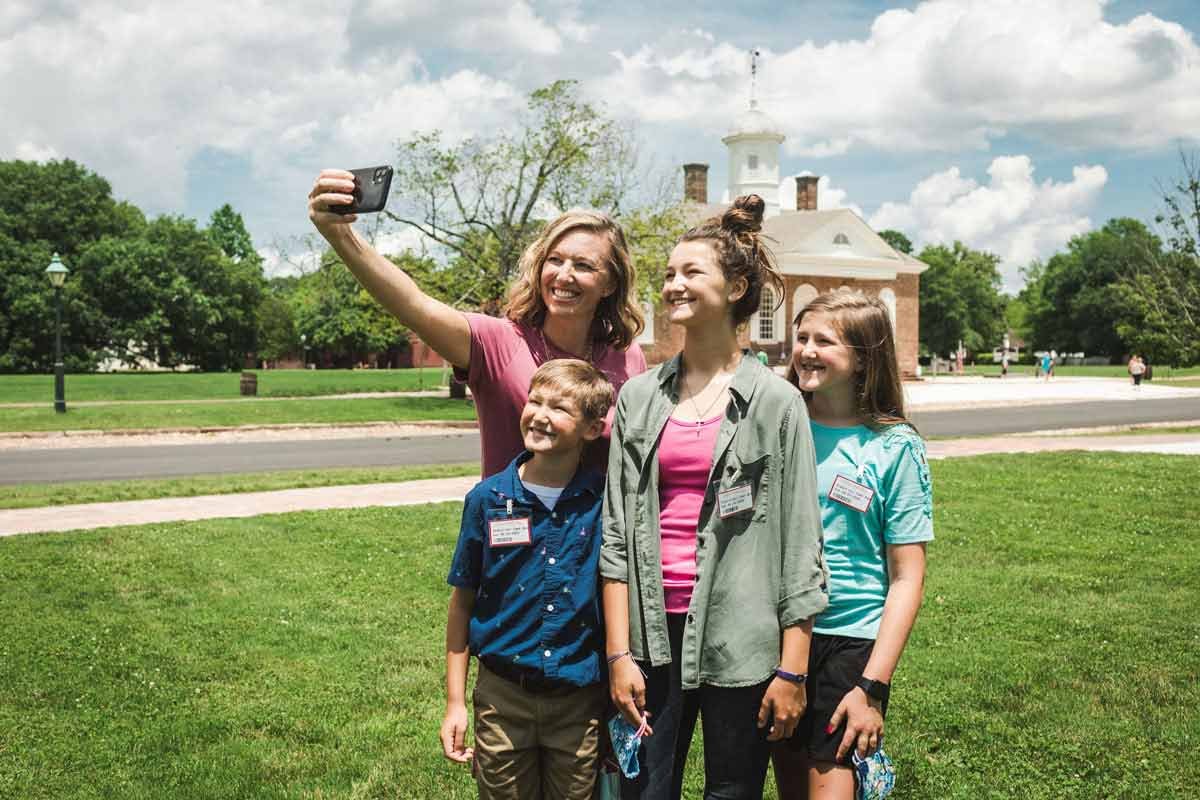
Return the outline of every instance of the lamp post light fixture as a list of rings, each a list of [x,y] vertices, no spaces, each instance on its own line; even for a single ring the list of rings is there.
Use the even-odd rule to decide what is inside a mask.
[[[62,263],[58,254],[54,253],[51,261],[45,273],[55,291],[55,393],[54,408],[57,413],[66,413],[64,382],[64,367],[62,359],[61,324],[61,290],[69,271]]]

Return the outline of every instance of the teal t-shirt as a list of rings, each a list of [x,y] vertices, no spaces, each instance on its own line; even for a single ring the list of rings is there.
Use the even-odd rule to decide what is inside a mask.
[[[837,429],[815,423],[811,423],[817,464],[817,474],[824,535],[824,553],[830,576],[828,608],[815,619],[814,632],[871,639],[877,636],[889,584],[885,544],[905,544],[933,540],[931,480],[923,441],[909,425],[895,425],[878,432],[864,426]]]

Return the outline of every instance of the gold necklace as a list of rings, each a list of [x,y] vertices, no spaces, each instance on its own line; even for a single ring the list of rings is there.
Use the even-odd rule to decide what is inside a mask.
[[[550,347],[544,333],[543,329],[539,326],[538,331],[544,354],[549,361]],[[593,348],[594,341],[589,337],[587,341],[587,345],[582,360],[592,364]],[[573,357],[577,357],[571,352],[556,346],[559,351]]]
[[[732,374],[726,377],[721,388],[716,394],[713,399],[701,413],[696,399],[696,395],[687,384],[686,375],[686,371],[683,376],[684,387],[688,392],[689,398],[697,415],[696,426],[695,430],[697,439],[701,436],[703,424],[707,419],[707,415],[724,395],[732,378]],[[702,391],[706,390],[714,382],[711,378]]]

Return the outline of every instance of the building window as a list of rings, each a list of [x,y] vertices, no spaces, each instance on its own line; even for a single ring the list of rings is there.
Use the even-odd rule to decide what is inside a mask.
[[[759,310],[757,316],[757,341],[770,342],[776,341],[777,335],[774,316],[775,299],[772,289],[763,287]]]
[[[846,247],[850,247],[850,239],[843,233],[838,233],[833,240],[833,244],[837,246]]]
[[[753,171],[758,169],[759,161],[757,154],[750,154],[748,157],[748,169]]]
[[[879,292],[878,297],[884,304],[887,310],[890,321],[894,331],[896,323],[896,296],[894,291],[890,288],[885,287]]]

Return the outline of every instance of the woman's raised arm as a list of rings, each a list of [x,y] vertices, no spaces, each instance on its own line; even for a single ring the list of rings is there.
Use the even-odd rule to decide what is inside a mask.
[[[352,173],[344,170],[326,169],[316,179],[309,196],[309,217],[316,228],[335,250],[362,286],[388,311],[452,365],[465,369],[469,364],[471,348],[471,334],[468,322],[463,313],[425,293],[409,275],[379,253],[358,235],[350,223],[356,220],[356,215],[342,215],[330,210],[330,206],[347,204],[353,201],[354,182]]]

